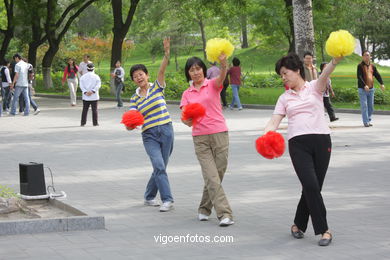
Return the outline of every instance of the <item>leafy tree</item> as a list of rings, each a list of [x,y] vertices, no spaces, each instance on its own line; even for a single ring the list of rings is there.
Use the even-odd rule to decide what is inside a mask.
[[[362,49],[369,49],[371,46],[373,57],[381,57],[385,58],[390,56],[390,53],[385,49],[388,49],[390,34],[390,2],[387,0],[356,0],[348,3],[347,21],[354,35],[359,39]]]
[[[47,10],[45,23],[45,31],[46,35],[49,45],[49,47],[43,58],[42,63],[42,68],[44,83],[45,88],[52,88],[51,71],[51,65],[55,56],[59,49],[59,46],[65,34],[69,29],[73,21],[90,5],[97,0],[86,0],[88,1],[78,0],[72,1],[64,10],[61,14],[60,11],[59,4],[57,0],[47,0]]]

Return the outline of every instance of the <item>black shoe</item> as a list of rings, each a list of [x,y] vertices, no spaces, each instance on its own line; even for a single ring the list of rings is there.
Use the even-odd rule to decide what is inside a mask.
[[[82,127],[83,127],[86,125],[84,124],[79,125]]]
[[[298,231],[293,231],[293,227],[297,227],[298,228],[296,225],[292,225],[291,229],[291,233],[294,238],[299,239],[303,238],[304,237],[304,233],[302,231],[298,229]]]
[[[365,122],[364,127],[370,127],[370,124],[366,123]]]
[[[332,239],[332,234],[328,231],[327,231],[323,234],[329,234],[330,238],[321,238],[318,243],[319,246],[327,246],[331,243]]]
[[[339,120],[339,118],[333,118],[329,120],[331,121],[331,122]]]
[[[95,124],[92,126],[99,126],[99,124]]]

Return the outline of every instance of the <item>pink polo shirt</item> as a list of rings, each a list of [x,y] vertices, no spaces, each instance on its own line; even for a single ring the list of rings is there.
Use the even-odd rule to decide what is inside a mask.
[[[183,92],[181,101],[180,108],[189,104],[194,103],[198,103],[202,104],[205,108],[206,114],[196,125],[192,127],[192,136],[213,134],[228,131],[222,111],[222,107],[220,103],[220,93],[222,89],[222,85],[217,87],[215,84],[216,79],[209,79],[205,79],[200,89],[198,90],[191,84],[189,88]]]
[[[288,140],[296,136],[308,134],[330,134],[330,129],[324,115],[323,94],[317,87],[317,80],[313,80],[313,81],[305,83],[304,87],[298,92],[291,89],[285,91],[279,98],[275,107],[273,114],[287,115],[288,121]]]

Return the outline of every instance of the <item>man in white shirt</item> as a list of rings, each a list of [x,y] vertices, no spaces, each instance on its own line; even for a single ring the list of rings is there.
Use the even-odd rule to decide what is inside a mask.
[[[81,119],[81,126],[85,126],[88,112],[90,105],[92,108],[92,117],[94,126],[98,126],[98,120],[97,105],[99,98],[99,89],[101,85],[101,81],[99,76],[94,73],[94,67],[93,63],[87,63],[87,73],[83,74],[80,79],[80,89],[82,90],[83,108]]]
[[[89,59],[90,59],[90,56],[88,54],[84,54],[83,59],[83,60],[79,65],[79,69],[78,71],[80,75],[80,77],[89,71],[87,69],[87,64],[92,63]]]
[[[15,54],[13,57],[16,63],[15,68],[15,75],[12,84],[10,85],[11,91],[14,87],[15,88],[14,95],[12,102],[10,114],[10,116],[15,116],[16,112],[16,105],[18,102],[20,95],[23,95],[24,100],[26,105],[24,111],[24,116],[28,116],[30,111],[30,102],[28,92],[28,69],[29,67],[27,63],[23,61],[21,56],[19,54]]]

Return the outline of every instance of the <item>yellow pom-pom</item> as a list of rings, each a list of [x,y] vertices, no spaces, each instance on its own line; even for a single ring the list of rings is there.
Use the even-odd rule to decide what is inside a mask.
[[[348,31],[344,30],[340,30],[331,33],[326,43],[325,47],[326,51],[330,56],[335,57],[347,56],[352,54],[355,48],[355,39]]]
[[[228,40],[219,38],[214,38],[207,41],[206,47],[205,52],[206,50],[207,59],[211,62],[219,62],[219,61],[218,57],[223,53],[229,58],[232,54],[234,50],[234,46]]]

